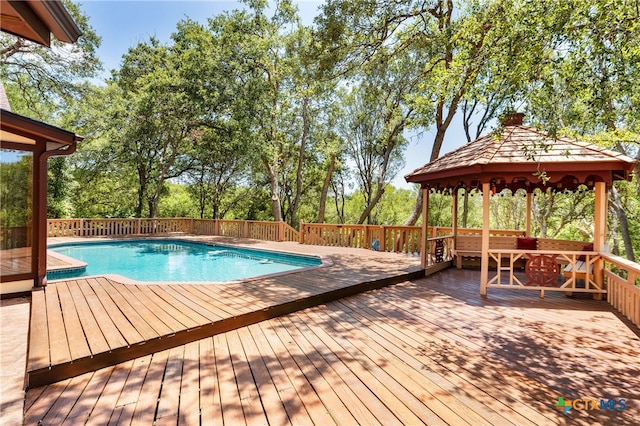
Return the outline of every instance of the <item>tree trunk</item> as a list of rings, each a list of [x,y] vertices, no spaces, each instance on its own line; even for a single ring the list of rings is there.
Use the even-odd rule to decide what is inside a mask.
[[[291,208],[291,221],[290,225],[294,225],[297,220],[297,213],[299,206],[303,188],[303,181],[304,173],[303,175],[304,158],[308,137],[310,122],[309,124],[308,107],[308,98],[304,98],[302,105],[302,118],[303,122],[301,140],[298,156],[298,162],[296,174],[296,193]]]
[[[469,191],[465,190],[463,202],[462,223],[462,228],[467,228],[469,209]]]
[[[336,159],[335,155],[332,154],[330,158],[329,166],[324,180],[321,192],[320,202],[318,215],[317,219],[318,223],[324,223],[324,219],[326,207],[327,196],[332,177],[335,167]]]
[[[370,213],[379,201],[384,193],[384,187],[381,188],[379,187],[374,196],[370,201],[366,208],[362,213],[357,222],[357,224],[363,224],[365,220],[369,217]]]
[[[277,173],[274,167],[265,160],[264,159],[264,163],[267,169],[270,180],[271,198],[272,209],[273,217],[274,221],[278,222],[282,220],[282,213],[279,196],[279,185]]]
[[[628,219],[619,194],[615,186],[612,186],[610,191],[612,200],[611,205],[615,212],[619,222],[620,228],[620,233],[622,237],[625,249],[627,259],[635,262],[635,256],[631,237],[629,232]]]

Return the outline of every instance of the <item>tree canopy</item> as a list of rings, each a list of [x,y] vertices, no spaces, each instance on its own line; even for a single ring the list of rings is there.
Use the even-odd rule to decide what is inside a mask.
[[[75,155],[50,168],[53,177],[70,186],[53,185],[52,215],[101,216],[151,216],[177,214],[202,217],[283,220],[295,226],[300,222],[418,223],[421,191],[396,189],[389,185],[403,164],[409,132],[422,132],[430,138],[429,152],[424,153],[425,162],[440,157],[443,141],[458,116],[469,141],[491,130],[502,113],[514,110],[525,111],[527,122],[547,131],[587,140],[640,159],[640,15],[637,2],[625,0],[468,0],[460,1],[326,0],[312,26],[302,25],[292,1],[251,0],[243,10],[228,11],[209,18],[205,25],[188,18],[180,20],[168,42],[150,38],[131,47],[109,79],[99,86],[87,81],[100,67],[94,51],[100,40],[77,5],[66,2],[84,33],[77,46],[58,46],[48,52],[7,35],[0,37],[1,76],[16,110],[38,117],[52,117],[87,137]],[[583,235],[585,228],[576,215],[588,215],[588,199],[579,194],[572,197],[540,195],[534,215],[539,232],[551,235]],[[611,224],[621,251],[631,256],[640,248],[640,190],[636,181],[616,184],[611,197]],[[521,220],[507,196],[494,215],[500,226],[517,226]],[[465,200],[465,222],[471,226],[477,218],[473,200]],[[437,224],[451,219],[444,212],[429,219]]]

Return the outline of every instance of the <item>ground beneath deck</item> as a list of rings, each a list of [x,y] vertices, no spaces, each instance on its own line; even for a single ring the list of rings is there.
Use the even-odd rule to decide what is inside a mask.
[[[620,319],[606,302],[551,293],[541,300],[536,292],[496,290],[484,298],[478,295],[479,271],[448,269],[435,275],[356,295],[240,328],[29,391],[26,400],[26,424],[64,424],[219,424],[409,424],[513,424],[517,425],[572,424],[636,425],[640,406],[640,341],[637,328]],[[580,410],[580,402],[565,414],[556,406],[561,396],[565,401],[615,399],[614,409]],[[228,294],[228,304],[237,303],[237,295]]]

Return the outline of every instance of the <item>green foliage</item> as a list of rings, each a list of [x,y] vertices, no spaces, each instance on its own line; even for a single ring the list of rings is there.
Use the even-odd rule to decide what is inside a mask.
[[[196,218],[198,210],[197,205],[186,187],[176,183],[166,182],[160,200],[158,208],[158,217],[165,217],[174,218],[181,217]]]
[[[25,227],[31,223],[32,215],[32,194],[31,187],[33,180],[33,155],[29,153],[4,150],[1,151],[2,160],[0,170],[0,225],[3,227]]]
[[[623,0],[530,1],[484,0],[447,1],[327,0],[313,29],[301,25],[291,1],[281,1],[271,10],[265,0],[248,0],[246,8],[215,15],[204,25],[189,19],[180,21],[168,44],[151,38],[130,48],[120,66],[102,88],[82,81],[97,69],[93,50],[100,40],[81,15],[77,16],[85,34],[76,47],[84,59],[62,70],[70,51],[29,51],[36,57],[32,64],[15,54],[4,55],[0,75],[17,112],[31,111],[87,137],[71,158],[50,162],[50,216],[183,216],[268,220],[281,218],[295,226],[301,221],[401,224],[414,210],[416,190],[400,190],[388,185],[402,165],[406,129],[432,129],[431,157],[435,160],[455,115],[462,112],[467,138],[474,139],[505,111],[526,109],[528,121],[553,135],[565,134],[640,158],[640,21],[635,3]],[[532,210],[535,235],[574,239],[592,239],[593,194],[589,191],[572,194],[554,193],[538,194]],[[618,252],[627,254],[640,249],[639,209],[640,189],[635,181],[616,185],[618,198],[611,200],[611,241]],[[523,230],[526,212],[523,194],[492,196],[491,227]],[[474,192],[459,199],[459,224],[481,228],[482,197]],[[451,225],[451,196],[431,193],[429,224],[443,227]],[[47,63],[52,74],[28,72]],[[9,37],[0,47],[12,47]]]
[[[95,76],[102,66],[95,53],[101,41],[77,6],[69,0],[65,0],[64,5],[80,28],[82,34],[76,43],[70,44],[52,39],[51,49],[0,31],[0,79],[7,89],[7,94],[13,111],[51,123],[56,113],[63,110],[66,103],[81,95],[83,82]]]

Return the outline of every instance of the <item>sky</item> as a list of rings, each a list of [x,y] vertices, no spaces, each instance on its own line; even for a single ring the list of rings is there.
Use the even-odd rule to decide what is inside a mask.
[[[237,1],[223,0],[188,0],[184,1],[168,0],[140,0],[136,1],[120,0],[91,0],[75,1],[87,17],[92,28],[103,39],[97,53],[104,66],[103,78],[109,78],[111,69],[119,69],[123,54],[139,43],[148,41],[152,36],[163,42],[168,42],[179,21],[186,18],[205,23],[208,18],[225,11],[242,8],[243,4]],[[391,183],[396,187],[408,189],[414,186],[404,181],[404,176],[429,161],[432,143],[435,136],[435,129],[427,129],[420,134],[406,135],[410,141],[405,154],[405,166],[398,173]],[[453,120],[441,150],[441,156],[463,145],[466,141],[460,118]],[[294,0],[304,24],[311,25],[323,2],[322,0]]]

